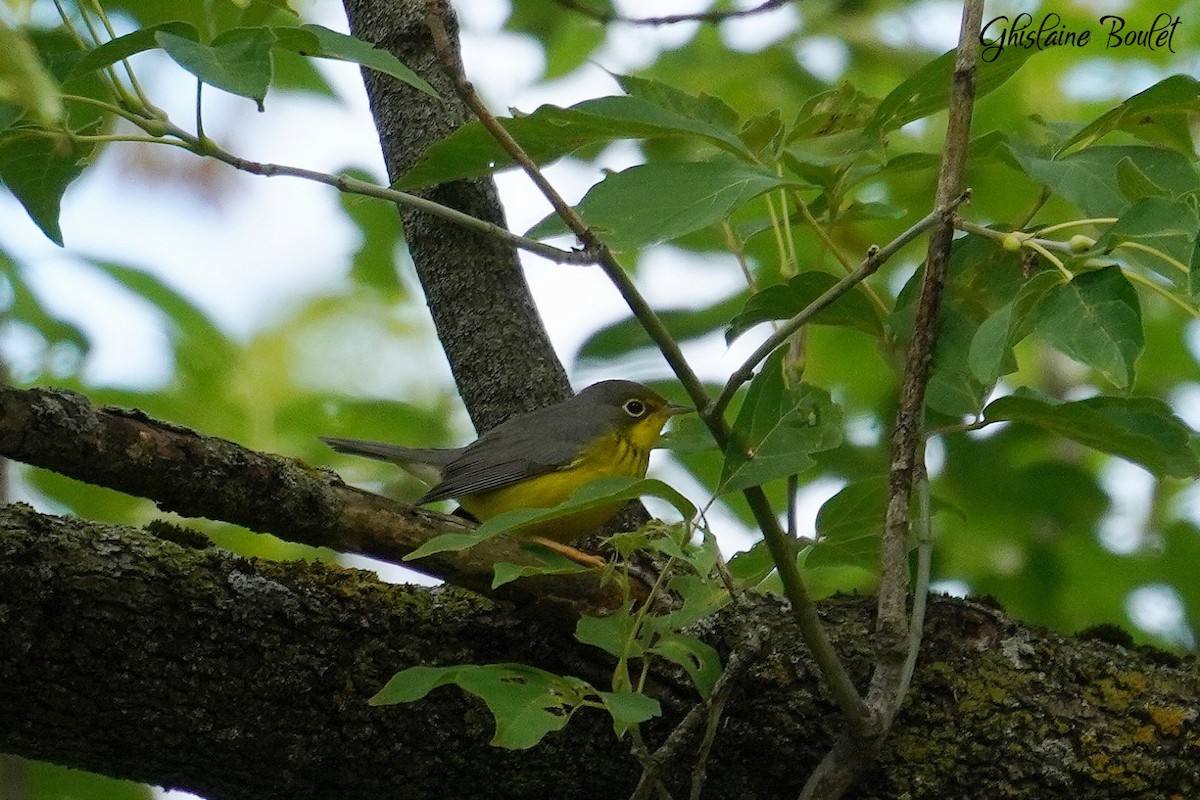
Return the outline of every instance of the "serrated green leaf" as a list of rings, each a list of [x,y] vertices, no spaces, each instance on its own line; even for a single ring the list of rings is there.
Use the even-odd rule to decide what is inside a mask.
[[[156,35],[161,30],[192,42],[199,42],[199,33],[193,25],[182,20],[172,20],[147,26],[106,42],[88,51],[72,69],[69,77],[74,78],[95,70],[103,68],[141,52],[160,48]]]
[[[1079,401],[1064,403],[1024,394],[1004,397],[990,403],[984,411],[986,421],[1004,420],[1032,424],[1089,447],[1127,459],[1141,465],[1158,477],[1190,478],[1200,474],[1200,459],[1189,445],[1194,432],[1175,415],[1167,404],[1155,398],[1098,396]]]
[[[600,691],[596,693],[613,719],[614,729],[617,736],[621,737],[633,726],[657,717],[662,713],[660,703],[655,699],[640,693],[626,690],[617,692]]]
[[[801,472],[815,463],[810,454],[835,447],[842,442],[842,411],[824,390],[804,384],[796,387],[787,386],[783,376],[779,352],[767,360],[751,384],[737,418],[725,460],[719,487],[721,493],[737,491]]]
[[[873,572],[878,569],[879,543],[884,523],[889,489],[889,476],[877,475],[849,483],[825,502],[819,510],[815,522],[818,540],[804,558],[805,568],[821,568],[835,566],[855,566]],[[947,511],[963,514],[950,504],[934,496],[931,500],[931,514]],[[920,517],[915,505],[909,518],[915,521]]]
[[[611,173],[589,190],[576,209],[585,222],[610,248],[620,251],[631,251],[679,237],[723,220],[735,209],[754,197],[785,184],[783,180],[773,174],[730,161],[712,162],[660,162],[636,166],[618,173]],[[566,226],[557,215],[550,215],[531,228],[525,235],[538,238],[568,233]]]
[[[712,647],[694,636],[677,633],[667,633],[658,637],[650,648],[650,652],[676,663],[686,671],[701,695],[707,697],[711,692],[722,671],[721,659]]]
[[[1127,159],[1149,181],[1177,196],[1200,188],[1195,169],[1189,160],[1176,151],[1141,145],[1115,146],[1094,146],[1051,159],[1009,142],[1007,146],[1008,151],[1027,174],[1076,206],[1091,217],[1105,217],[1120,216],[1132,204],[1118,188],[1117,175],[1118,165]]]
[[[835,276],[821,271],[807,271],[790,278],[787,282],[766,287],[749,297],[741,311],[730,321],[725,334],[726,344],[731,343],[746,331],[762,322],[788,319],[796,315],[839,282]],[[883,324],[876,310],[859,289],[852,289],[812,318],[811,324],[835,325],[853,328],[877,337],[883,335]]]
[[[1116,265],[1101,269],[1076,275],[1069,283],[1060,284],[1047,290],[1033,317],[1033,325],[1040,337],[1067,355],[1094,368],[1118,388],[1130,387],[1134,379],[1135,363],[1145,345],[1140,306],[1135,290]]]
[[[731,134],[741,126],[740,115],[722,99],[705,93],[696,96],[688,94],[663,82],[650,78],[619,74],[613,76],[628,96],[642,99],[663,110],[693,121],[707,123],[717,129]]]
[[[682,116],[638,97],[611,96],[587,100],[569,108],[545,105],[526,115],[498,120],[536,163],[545,164],[586,146],[623,139],[696,138],[738,155],[744,154],[744,146],[736,135],[704,121]],[[397,188],[407,190],[464,178],[477,177],[511,165],[511,159],[480,123],[472,122],[460,128],[444,140],[432,146],[417,165],[398,181]]]
[[[277,46],[307,56],[331,59],[359,64],[395,78],[435,98],[441,98],[431,85],[389,52],[354,37],[314,24],[306,24],[297,28],[282,26],[271,28],[277,39]]]
[[[491,744],[509,749],[526,749],[537,744],[546,734],[564,727],[574,709],[594,690],[586,682],[520,664],[505,663],[488,665],[460,665],[445,667],[413,666],[394,675],[380,692],[370,699],[371,705],[385,705],[415,701],[439,686],[453,684],[483,700],[495,719],[496,729]]]
[[[159,46],[177,63],[204,83],[234,94],[255,100],[261,110],[270,84],[272,72],[271,49],[278,40],[270,28],[261,27],[233,29],[220,34],[207,46],[162,29],[155,32],[154,37]]]
[[[695,516],[696,508],[686,497],[657,479],[613,477],[591,481],[581,488],[567,501],[552,508],[543,509],[539,508],[516,510],[504,513],[487,520],[471,533],[454,533],[441,535],[427,542],[406,556],[404,560],[414,560],[436,553],[466,549],[490,538],[549,521],[569,517],[605,506],[621,505],[626,501],[646,496],[657,497],[671,503],[687,520]]]
[[[91,146],[80,144],[65,135],[29,130],[14,130],[6,133],[0,139],[0,183],[14,194],[43,233],[58,245],[64,245],[59,220],[61,199],[68,186],[82,171],[85,159],[91,154]]]

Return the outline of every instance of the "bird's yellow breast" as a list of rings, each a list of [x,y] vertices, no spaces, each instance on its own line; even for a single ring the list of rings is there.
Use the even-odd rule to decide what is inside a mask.
[[[662,421],[655,425],[649,418],[627,430],[606,434],[587,447],[575,460],[560,469],[532,477],[509,486],[458,498],[463,508],[482,521],[511,510],[552,507],[565,501],[586,484],[596,479],[608,477],[643,477],[646,473],[651,446],[658,436]],[[517,530],[516,535],[541,537],[564,543],[574,541],[598,528],[620,510],[625,501],[615,503]]]

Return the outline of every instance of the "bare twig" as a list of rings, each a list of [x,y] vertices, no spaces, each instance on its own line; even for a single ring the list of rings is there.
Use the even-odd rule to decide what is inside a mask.
[[[702,418],[720,447],[726,447],[730,440],[730,430],[723,416],[708,412],[709,398],[702,382],[684,358],[680,348],[613,254],[547,180],[536,165],[485,105],[463,73],[460,60],[451,45],[442,17],[442,8],[438,0],[427,0],[428,20],[435,48],[454,81],[457,92],[514,162],[521,166],[588,252],[595,253],[600,266],[659,349],[701,413]],[[803,635],[828,686],[856,736],[865,736],[871,725],[867,708],[833,647],[795,562],[795,542],[787,537],[761,488],[751,487],[743,492],[779,572],[786,596],[792,604]]]
[[[758,6],[748,9],[717,10],[697,13],[635,18],[593,8],[577,0],[555,0],[558,4],[564,8],[581,14],[604,24],[617,22],[625,24],[647,26],[660,26],[685,22],[719,23],[729,19],[745,17],[767,12],[785,5],[792,0],[767,0]]]
[[[909,511],[913,484],[922,470],[924,401],[937,325],[937,318],[954,229],[950,205],[960,196],[973,105],[983,0],[965,0],[950,98],[947,132],[935,201],[938,215],[933,223],[926,256],[924,279],[906,362],[896,423],[891,442],[889,493],[881,551],[881,577],[878,597],[876,663],[868,695],[868,705],[879,726],[871,740],[856,743],[843,734],[807,781],[801,800],[837,800],[875,757],[906,691],[905,663],[916,654],[909,649],[915,620],[907,616]]]
[[[754,369],[777,347],[784,343],[797,330],[809,322],[818,314],[876,271],[902,248],[947,215],[969,198],[969,191],[959,194],[944,205],[940,205],[927,215],[882,248],[872,247],[858,268],[840,280],[796,315],[785,322],[745,360],[741,366],[733,372],[719,395],[706,410],[706,414],[717,415],[722,413],[742,385],[752,379]]]
[[[904,380],[891,443],[889,494],[881,552],[881,576],[876,627],[879,638],[878,655],[869,696],[871,708],[889,720],[902,699],[895,696],[900,686],[909,624],[907,611],[909,516],[912,487],[921,470],[922,418],[942,292],[954,228],[950,213],[945,213],[932,229],[926,258],[924,277],[912,338],[906,359]],[[937,207],[946,208],[960,192],[967,152],[975,88],[983,1],[965,0],[951,92],[948,127],[937,189]]]

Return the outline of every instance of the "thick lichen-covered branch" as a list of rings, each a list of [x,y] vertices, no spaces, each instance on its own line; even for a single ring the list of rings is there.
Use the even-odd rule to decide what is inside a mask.
[[[180,544],[149,532],[35,514],[18,506],[0,512],[0,751],[197,792],[210,800],[274,800],[479,797],[625,798],[641,772],[603,714],[586,709],[533,750],[509,751],[491,747],[492,719],[481,703],[447,687],[412,705],[378,708],[366,703],[394,671],[410,665],[519,661],[600,683],[612,664],[568,635],[537,627],[468,592],[385,585],[368,573],[318,563],[261,561]],[[1200,679],[1197,661],[1091,638],[1069,638],[1022,626],[991,608],[945,599],[932,602],[921,669],[877,764],[855,788],[855,798],[878,800],[907,797],[1044,797],[1046,791],[1083,800],[1197,795]],[[792,798],[841,725],[789,613],[771,598],[746,598],[696,631],[724,654],[745,630],[766,628],[765,643],[731,687],[712,745],[704,797]],[[860,680],[871,666],[871,601],[851,598],[823,604],[822,612],[849,667]],[[686,682],[667,675],[648,688],[663,702],[665,717],[643,728],[648,746],[657,748],[696,701]],[[675,796],[686,796],[692,758],[662,777]],[[699,748],[698,740],[678,743],[681,753]]]

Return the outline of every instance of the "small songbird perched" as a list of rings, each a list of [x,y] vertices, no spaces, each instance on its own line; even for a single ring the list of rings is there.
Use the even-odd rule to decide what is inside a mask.
[[[507,511],[558,506],[591,480],[607,477],[645,477],[649,454],[667,420],[694,409],[671,404],[653,390],[634,381],[612,380],[598,383],[559,403],[510,418],[463,448],[413,448],[362,440],[320,437],[336,451],[393,462],[432,486],[417,502],[421,504],[453,498],[473,517],[481,522]],[[518,536],[538,540],[573,557],[583,555],[565,545],[593,532],[618,512],[625,502],[619,502],[515,530]]]

